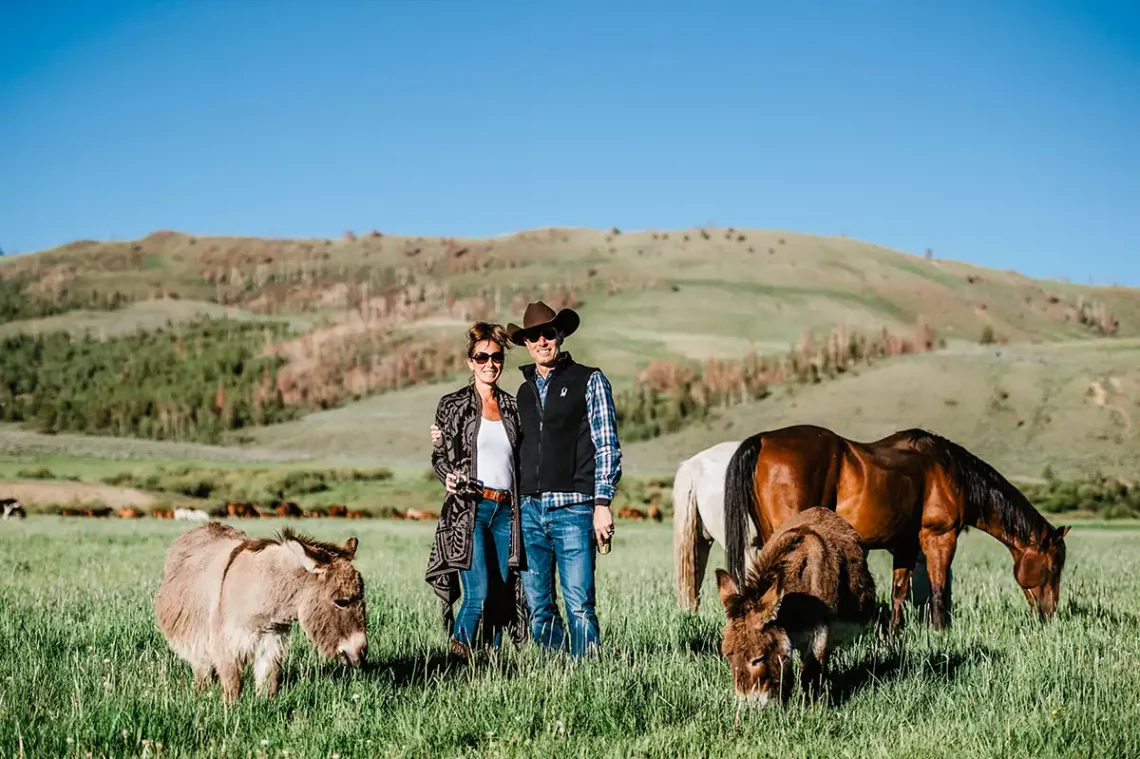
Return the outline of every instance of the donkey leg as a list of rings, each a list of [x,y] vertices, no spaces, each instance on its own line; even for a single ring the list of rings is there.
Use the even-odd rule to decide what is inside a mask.
[[[212,662],[208,661],[204,661],[195,662],[192,666],[194,677],[194,687],[198,690],[202,690],[208,687],[212,684],[214,677],[214,668]]]
[[[812,632],[808,642],[807,650],[803,652],[801,659],[801,688],[807,694],[819,693],[822,688],[824,672],[828,656],[830,644],[830,631],[828,626],[822,624]]]
[[[953,532],[937,534],[924,531],[919,535],[923,551],[927,558],[927,565],[931,588],[931,619],[934,629],[943,630],[949,625],[950,619],[949,589],[947,583],[948,573],[956,548],[957,535]]]
[[[227,659],[218,663],[217,670],[223,697],[226,702],[232,704],[238,700],[242,689],[241,664],[239,660]]]
[[[276,633],[269,633],[264,635],[259,639],[255,651],[254,667],[256,691],[260,694],[272,697],[277,694],[279,682],[279,666],[285,648],[286,640],[284,636]]]

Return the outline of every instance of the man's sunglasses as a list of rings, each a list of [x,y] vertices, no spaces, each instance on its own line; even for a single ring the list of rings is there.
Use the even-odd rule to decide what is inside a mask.
[[[497,351],[489,354],[485,352],[479,352],[470,357],[479,365],[483,365],[489,360],[493,361],[495,364],[502,365],[504,358],[504,353],[501,351]]]
[[[547,326],[525,336],[528,342],[536,342],[541,337],[549,341],[555,341],[558,335],[558,329],[552,326]]]

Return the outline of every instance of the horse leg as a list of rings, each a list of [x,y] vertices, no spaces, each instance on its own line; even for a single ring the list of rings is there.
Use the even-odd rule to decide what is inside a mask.
[[[889,631],[892,636],[901,629],[903,610],[910,587],[911,577],[916,559],[915,550],[896,548],[893,557],[892,610]]]
[[[927,560],[927,568],[931,589],[931,620],[935,630],[943,630],[949,624],[950,618],[949,589],[947,585],[948,573],[956,548],[957,535],[953,531],[939,534],[924,531],[920,532],[920,543]]]

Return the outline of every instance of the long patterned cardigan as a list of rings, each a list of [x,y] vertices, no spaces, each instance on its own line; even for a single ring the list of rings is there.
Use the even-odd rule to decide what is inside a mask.
[[[444,626],[450,635],[454,620],[453,606],[460,596],[459,571],[469,569],[472,563],[472,541],[478,498],[447,493],[436,529],[425,578],[440,599]],[[516,473],[512,490],[508,588],[508,598],[489,598],[481,620],[486,634],[493,625],[501,626],[516,645],[522,645],[528,638],[527,606],[520,574],[525,568],[518,489],[518,455],[521,430],[515,396],[496,388],[496,394],[505,430],[514,453]],[[431,460],[436,475],[442,483],[450,471],[461,471],[475,479],[477,471],[477,437],[482,418],[482,401],[474,387],[470,385],[441,397],[434,420],[442,432],[441,440],[433,449]]]

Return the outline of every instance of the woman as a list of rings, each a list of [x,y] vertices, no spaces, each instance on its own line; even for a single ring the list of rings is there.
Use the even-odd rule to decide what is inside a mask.
[[[440,398],[434,421],[439,433],[433,447],[432,466],[447,491],[436,531],[426,578],[441,600],[445,627],[451,635],[450,650],[452,657],[467,659],[476,638],[497,647],[505,628],[517,646],[527,637],[527,609],[520,576],[523,550],[516,471],[520,429],[515,398],[498,387],[510,339],[501,325],[478,321],[467,332],[467,357],[471,376],[468,386]],[[462,478],[482,482],[482,489],[461,486]],[[453,617],[452,608],[462,590],[462,601],[458,614]],[[482,622],[482,636],[475,632]]]

